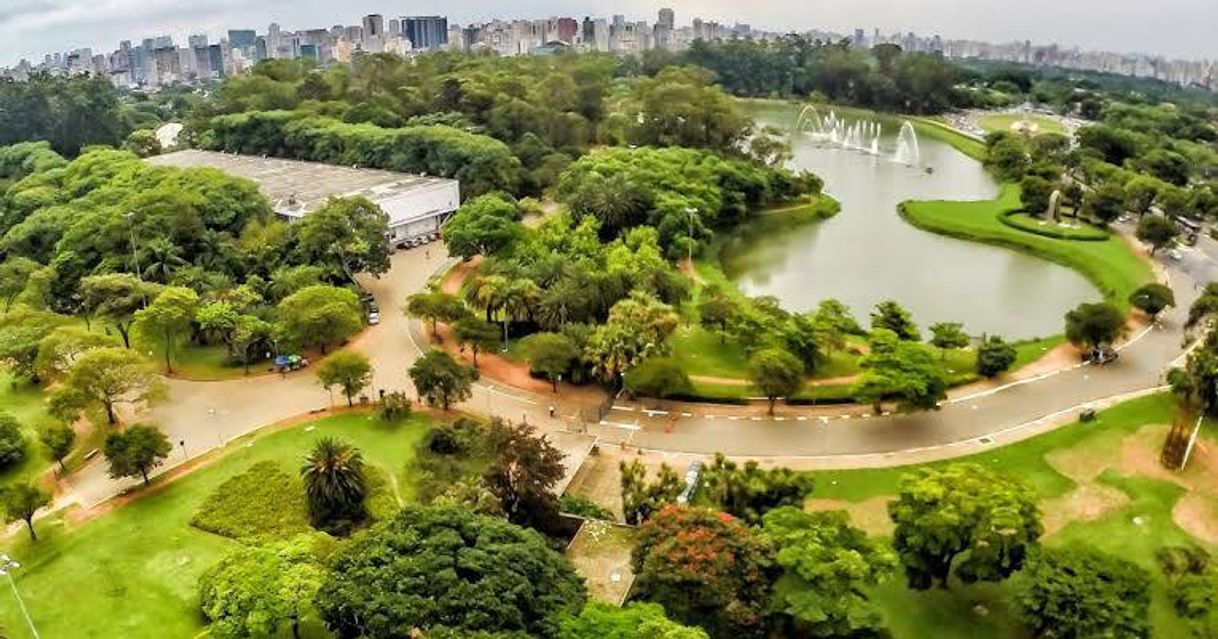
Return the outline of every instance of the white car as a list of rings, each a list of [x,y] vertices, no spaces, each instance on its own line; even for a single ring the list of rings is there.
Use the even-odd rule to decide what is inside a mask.
[[[368,315],[368,324],[373,326],[378,325],[380,321],[378,312],[370,312]]]
[[[1182,259],[1183,254],[1179,250],[1173,249],[1168,252],[1168,257],[1174,261],[1178,261]]]

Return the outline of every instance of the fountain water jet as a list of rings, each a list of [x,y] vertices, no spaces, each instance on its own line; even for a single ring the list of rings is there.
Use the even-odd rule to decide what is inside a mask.
[[[807,135],[816,140],[845,149],[858,151],[880,157],[884,157],[909,166],[919,166],[921,160],[917,134],[911,122],[904,121],[900,129],[895,148],[884,149],[882,144],[883,126],[879,121],[861,119],[852,121],[841,118],[832,110],[824,117],[814,106],[809,104],[804,106],[796,117],[793,134]]]

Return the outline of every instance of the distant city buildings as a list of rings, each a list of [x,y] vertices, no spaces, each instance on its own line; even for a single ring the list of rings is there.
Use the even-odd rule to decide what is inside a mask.
[[[593,16],[503,20],[463,25],[451,24],[444,15],[404,16],[365,15],[357,24],[287,32],[274,22],[261,35],[255,29],[231,29],[215,43],[205,34],[190,35],[184,45],[176,44],[169,35],[143,39],[138,45],[126,40],[111,54],[95,54],[88,48],[46,55],[41,62],[20,61],[15,67],[0,69],[0,77],[23,80],[36,72],[56,75],[89,73],[105,76],[121,88],[155,88],[241,74],[260,61],[268,59],[310,59],[322,64],[346,62],[366,53],[385,53],[404,56],[435,50],[490,51],[502,56],[550,54],[567,48],[627,55],[654,49],[680,52],[697,40],[713,41],[735,38],[770,39],[786,34],[757,30],[746,24],[727,25],[694,17],[688,25],[679,25],[672,8],[659,8],[654,23],[617,14],[608,19]],[[846,41],[856,48],[870,48],[882,44],[895,44],[907,51],[942,55],[949,58],[996,60],[1151,78],[1218,91],[1218,61],[1178,60],[1149,55],[1085,51],[1053,45],[1035,46],[1029,41],[998,44],[969,40],[946,40],[937,35],[925,37],[909,33],[881,34],[877,28],[870,33],[861,28],[848,35],[815,29],[801,33],[809,38],[835,42]]]

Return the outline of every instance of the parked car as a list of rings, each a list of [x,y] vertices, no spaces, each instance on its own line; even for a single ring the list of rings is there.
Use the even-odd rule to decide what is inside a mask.
[[[374,326],[379,324],[379,312],[373,311],[368,313],[368,324]]]
[[[1105,346],[1092,349],[1086,353],[1085,360],[1095,365],[1104,365],[1116,361],[1119,357],[1119,353],[1114,349],[1109,346]]]
[[[1174,261],[1178,261],[1182,259],[1182,252],[1176,249],[1172,249],[1168,253],[1169,258]]]

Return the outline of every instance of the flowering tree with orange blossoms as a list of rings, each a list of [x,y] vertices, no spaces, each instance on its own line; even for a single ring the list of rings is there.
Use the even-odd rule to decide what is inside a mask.
[[[766,608],[770,598],[771,587],[778,573],[770,544],[759,534],[731,515],[703,508],[678,507],[669,505],[658,512],[638,528],[637,544],[632,555],[632,565],[637,577],[634,588],[641,598],[661,604],[671,617],[685,623],[704,627],[712,637],[751,637],[763,635],[766,624]]]

